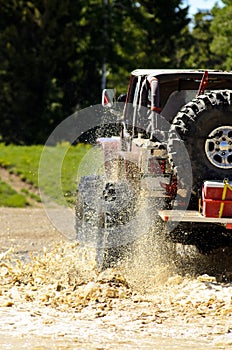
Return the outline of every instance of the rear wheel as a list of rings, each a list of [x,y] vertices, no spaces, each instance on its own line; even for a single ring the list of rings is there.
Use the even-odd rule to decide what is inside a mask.
[[[133,232],[128,232],[128,224],[133,214],[135,201],[133,192],[128,186],[126,182],[105,183],[104,178],[97,176],[86,176],[81,179],[78,189],[76,208],[76,225],[77,239],[81,242],[89,245],[95,248],[96,252],[96,263],[99,270],[105,269],[116,264],[128,253],[133,237]]]
[[[104,183],[102,177],[98,176],[85,176],[81,178],[78,188],[76,204],[76,219],[75,226],[76,230],[77,238],[81,243],[86,243],[94,247],[96,247],[99,234],[99,230],[103,229],[104,221],[102,210],[102,196]]]
[[[191,199],[189,209],[198,210],[198,199],[202,186],[204,180],[223,180],[226,178],[232,179],[232,91],[227,90],[221,91],[212,91],[198,97],[184,106],[174,119],[170,131],[168,146],[168,152],[171,165],[173,169],[177,174],[179,181],[184,187],[188,188],[189,184],[188,176],[186,176],[186,158],[184,154],[178,151],[183,143],[187,151],[187,155],[190,159],[192,174]],[[217,246],[223,246],[228,244],[228,239],[225,240],[225,230],[222,226],[199,225],[187,222],[186,226],[188,235],[186,235],[181,224],[175,228],[171,235],[185,244],[195,244],[201,252],[206,253],[212,251]],[[216,241],[212,238],[216,236]],[[214,231],[218,233],[213,235]]]
[[[190,159],[192,170],[192,191],[195,196],[202,185],[203,180],[222,180],[225,178],[232,178],[232,91],[227,90],[223,91],[215,91],[207,93],[198,97],[184,106],[174,119],[170,130],[170,134],[168,144],[168,151],[171,164],[184,184],[189,181],[185,176],[185,159],[184,155],[178,152],[178,150],[183,141],[188,153]]]

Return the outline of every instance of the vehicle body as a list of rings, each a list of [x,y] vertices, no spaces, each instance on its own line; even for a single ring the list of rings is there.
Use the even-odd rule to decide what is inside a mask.
[[[122,114],[119,121],[121,129],[119,136],[98,139],[105,157],[104,168],[104,176],[100,177],[95,176],[82,179],[79,188],[79,198],[77,202],[77,232],[82,224],[97,228],[99,265],[108,267],[118,254],[117,249],[125,246],[136,238],[136,227],[141,231],[141,216],[145,230],[161,221],[165,224],[167,236],[177,242],[196,245],[201,252],[206,253],[221,245],[230,245],[232,240],[232,189],[230,181],[232,177],[232,72],[189,70],[138,69],[132,72]],[[103,104],[111,108],[118,105],[112,99],[112,91],[104,90],[103,95]],[[85,190],[86,182],[94,195],[94,200],[87,200],[89,192]],[[86,217],[85,211],[92,213],[93,222]]]

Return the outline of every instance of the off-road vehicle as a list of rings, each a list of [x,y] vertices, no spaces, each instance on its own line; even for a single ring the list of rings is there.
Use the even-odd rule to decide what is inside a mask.
[[[158,231],[172,241],[194,245],[204,254],[220,246],[231,244],[232,230],[232,188],[230,182],[232,178],[232,72],[195,70],[159,70],[139,69],[132,72],[127,93],[116,103],[114,90],[104,90],[102,102],[105,107],[118,112],[119,135],[109,137],[99,138],[98,142],[104,155],[104,173],[85,176],[81,179],[78,188],[76,211],[76,222],[77,238],[84,242],[96,244],[98,266],[105,268],[116,262],[125,248],[134,242],[139,234],[149,230],[155,235]],[[120,113],[122,102],[124,107],[122,113]]]

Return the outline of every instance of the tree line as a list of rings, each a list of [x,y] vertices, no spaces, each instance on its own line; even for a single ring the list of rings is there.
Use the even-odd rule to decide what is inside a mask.
[[[216,6],[209,12],[200,12],[195,15],[194,22],[190,23],[188,8],[182,0],[164,0],[160,1],[142,0],[30,0],[0,0],[0,140],[5,143],[28,144],[44,143],[51,132],[61,121],[77,110],[101,102],[101,91],[103,87],[116,87],[119,93],[126,91],[130,72],[136,68],[188,68],[231,69],[232,51],[230,40],[232,28],[232,0],[223,0],[224,7],[220,8]]]

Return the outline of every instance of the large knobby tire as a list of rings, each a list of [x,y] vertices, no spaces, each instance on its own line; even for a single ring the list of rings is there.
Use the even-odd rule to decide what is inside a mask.
[[[77,236],[75,237],[82,243],[86,243],[96,247],[97,243],[99,232],[104,226],[104,220],[102,210],[102,196],[104,188],[104,182],[102,177],[93,175],[91,176],[85,176],[81,178],[78,187],[77,194],[76,207],[75,209],[76,213],[75,217],[76,217],[75,227]]]
[[[183,143],[183,141],[191,162],[192,172],[192,190],[193,196],[197,196],[204,180],[222,180],[226,178],[232,179],[232,90],[224,90],[222,91],[212,91],[199,96],[184,106],[174,119],[171,126],[170,131],[168,145],[168,152],[171,165],[184,185],[188,180],[186,176],[185,161],[185,157],[182,153],[178,151]]]
[[[134,193],[128,186],[126,182],[121,181],[113,183],[105,182],[103,177],[93,175],[82,177],[79,184],[77,193],[76,210],[76,228],[77,240],[96,249],[96,263],[99,270],[105,269],[117,264],[122,258],[128,250],[133,239],[133,232],[127,232],[126,229],[134,210]]]

